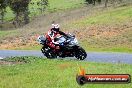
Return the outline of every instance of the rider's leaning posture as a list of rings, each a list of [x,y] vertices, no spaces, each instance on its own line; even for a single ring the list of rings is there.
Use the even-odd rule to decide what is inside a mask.
[[[64,32],[60,31],[60,26],[57,24],[52,24],[52,27],[51,28],[46,35],[46,38],[48,42],[47,43],[48,46],[56,50],[56,49],[60,49],[58,42],[55,41],[56,36],[61,35],[67,36]]]

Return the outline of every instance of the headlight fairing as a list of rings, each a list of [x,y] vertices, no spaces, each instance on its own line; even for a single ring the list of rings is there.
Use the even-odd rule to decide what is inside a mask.
[[[70,43],[73,45],[78,45],[78,41],[75,37]]]
[[[37,40],[40,44],[44,44],[44,43],[46,40],[46,38],[42,35],[40,35],[37,39]]]

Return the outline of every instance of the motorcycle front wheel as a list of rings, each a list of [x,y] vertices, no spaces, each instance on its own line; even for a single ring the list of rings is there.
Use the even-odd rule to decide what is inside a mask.
[[[45,56],[49,59],[53,59],[58,57],[57,56],[52,50],[47,50],[44,48],[45,49],[41,49],[41,50],[44,55]]]
[[[78,46],[78,50],[76,50],[75,55],[76,58],[80,60],[84,60],[87,56],[87,54],[83,48],[79,47]]]

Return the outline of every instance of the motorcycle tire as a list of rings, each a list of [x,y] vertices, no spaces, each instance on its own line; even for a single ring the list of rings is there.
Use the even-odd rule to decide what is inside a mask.
[[[49,59],[52,59],[57,58],[57,55],[53,52],[50,50],[44,51],[46,50],[42,49],[41,50],[44,55],[45,56]]]
[[[49,59],[53,59],[57,58],[56,54],[49,52],[50,53],[45,53],[45,56]]]
[[[79,47],[78,48],[78,49],[75,53],[75,57],[80,60],[84,60],[87,56],[87,54],[83,48]]]

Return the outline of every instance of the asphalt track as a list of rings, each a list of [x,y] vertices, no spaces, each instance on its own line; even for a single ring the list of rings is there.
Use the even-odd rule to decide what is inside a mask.
[[[126,53],[116,53],[112,52],[114,53],[108,52],[88,52],[87,55],[87,59],[86,57],[85,61],[94,62],[98,62],[113,63],[121,63],[132,64],[132,54]],[[0,59],[3,59],[7,57],[22,56],[33,56],[44,57],[42,53],[40,52],[42,51],[38,51],[24,50],[0,50]],[[65,57],[64,59],[66,59]],[[74,59],[76,59],[75,57]]]

